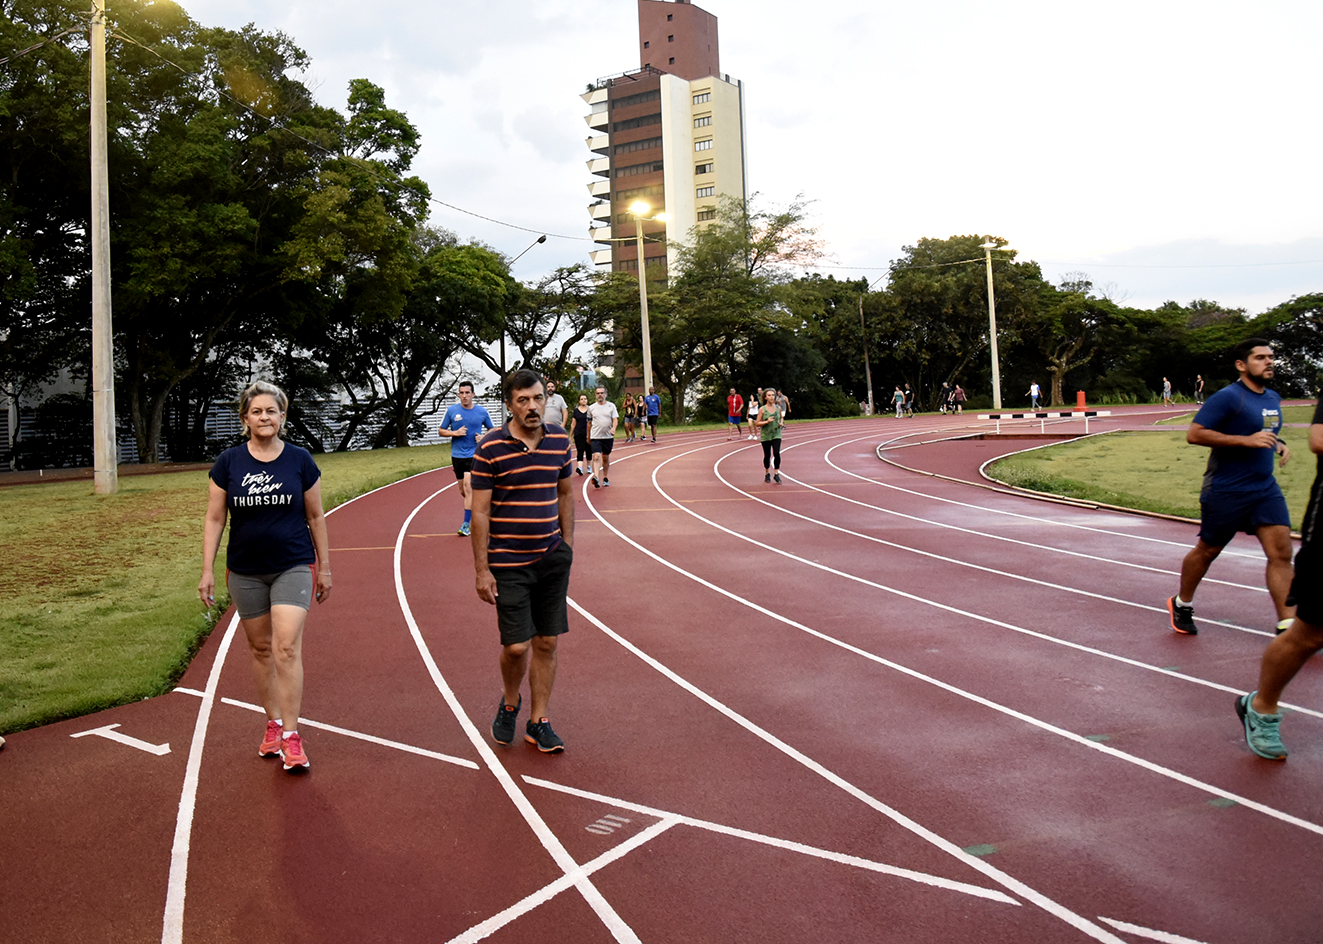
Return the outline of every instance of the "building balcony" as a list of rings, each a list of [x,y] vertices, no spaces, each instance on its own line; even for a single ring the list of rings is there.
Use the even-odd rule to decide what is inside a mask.
[[[587,184],[590,195],[594,197],[608,197],[610,193],[610,180],[600,180]]]
[[[611,226],[603,227],[591,227],[588,232],[589,238],[595,242],[611,245],[613,230]]]
[[[611,163],[609,158],[602,157],[591,159],[586,162],[589,172],[599,176],[609,177],[611,170]]]
[[[585,116],[585,121],[591,129],[603,129],[607,128],[610,122],[610,116],[607,111],[593,113]]]
[[[600,135],[590,136],[586,139],[586,143],[589,150],[604,155],[608,153],[610,146],[610,140],[608,135],[604,134]]]
[[[591,261],[597,265],[609,265],[612,261],[612,250],[609,248],[606,249],[594,250],[589,253]]]
[[[607,101],[609,93],[607,86],[603,85],[582,93],[580,97],[589,105],[594,105]]]
[[[609,221],[611,218],[611,206],[609,202],[591,204],[588,208],[592,219]]]

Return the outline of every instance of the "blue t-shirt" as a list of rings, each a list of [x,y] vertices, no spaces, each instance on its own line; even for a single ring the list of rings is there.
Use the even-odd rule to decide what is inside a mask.
[[[1194,418],[1194,422],[1208,429],[1228,435],[1248,436],[1264,429],[1279,435],[1282,426],[1281,397],[1272,389],[1257,394],[1238,381],[1210,396]],[[1270,448],[1232,447],[1211,447],[1200,499],[1205,501],[1210,493],[1271,491],[1278,488],[1273,472],[1275,450]]]
[[[659,416],[660,412],[661,400],[659,395],[654,394],[650,394],[644,397],[644,401],[646,405],[648,417]]]
[[[486,408],[475,403],[473,407],[467,410],[460,404],[455,404],[449,407],[441,424],[441,429],[456,430],[462,427],[467,427],[467,433],[462,437],[451,438],[451,458],[472,458],[475,454],[478,439],[483,431],[493,429],[493,424]]]
[[[211,479],[227,493],[227,507],[230,518],[230,535],[227,550],[227,568],[236,573],[251,575],[280,573],[295,567],[316,563],[316,557],[304,507],[304,493],[319,481],[320,471],[309,453],[300,447],[287,442],[278,458],[263,462],[253,457],[245,444],[228,449],[219,456],[209,474]]]

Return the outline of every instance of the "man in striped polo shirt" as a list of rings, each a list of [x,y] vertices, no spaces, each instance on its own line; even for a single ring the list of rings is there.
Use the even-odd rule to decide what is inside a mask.
[[[477,446],[472,473],[472,540],[478,597],[496,606],[502,649],[500,659],[503,693],[492,728],[493,739],[502,744],[512,743],[522,699],[520,691],[525,673],[529,679],[531,716],[526,726],[526,740],[545,753],[563,751],[564,744],[551,727],[547,711],[556,673],[558,636],[568,631],[566,598],[573,555],[574,507],[569,437],[563,427],[542,422],[546,395],[539,375],[521,369],[508,377],[503,390],[510,418],[504,426],[487,434]]]

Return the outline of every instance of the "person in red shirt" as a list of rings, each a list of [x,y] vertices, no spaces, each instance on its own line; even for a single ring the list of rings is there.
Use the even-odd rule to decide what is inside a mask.
[[[742,430],[744,399],[731,387],[727,398],[728,410],[728,424],[734,427],[734,433],[728,432],[728,439],[742,439],[744,434]]]

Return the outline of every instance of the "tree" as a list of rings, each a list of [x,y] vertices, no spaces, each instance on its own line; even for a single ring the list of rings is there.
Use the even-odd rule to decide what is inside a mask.
[[[1033,325],[1026,328],[1026,333],[1036,337],[1038,349],[1045,358],[1051,379],[1050,406],[1064,405],[1063,387],[1067,373],[1090,363],[1108,337],[1109,329],[1118,323],[1119,313],[1117,306],[1090,293],[1093,284],[1084,278],[1071,279],[1069,275],[1060,292],[1045,285],[1042,302]]]
[[[790,280],[790,266],[811,261],[821,250],[813,229],[805,225],[806,203],[801,197],[781,211],[754,210],[740,199],[723,198],[715,220],[695,227],[685,243],[676,243],[676,267],[666,288],[648,289],[653,371],[672,396],[674,422],[683,422],[686,394],[702,375],[736,359],[755,335],[780,328],[797,328],[792,314],[780,302],[777,288]],[[631,320],[623,325],[619,350],[632,359],[641,358],[641,330]]]
[[[869,327],[880,346],[891,350],[903,381],[912,384],[919,398],[934,407],[942,382],[973,388],[985,384],[983,361],[989,346],[988,301],[982,243],[989,238],[1001,247],[1007,241],[999,237],[955,236],[943,240],[924,238],[904,249],[905,256],[891,263],[889,284],[875,312],[869,314]],[[1019,342],[1021,332],[1036,312],[1044,282],[1038,264],[1014,262],[1016,252],[994,252],[993,271],[999,342],[1005,349]]]

